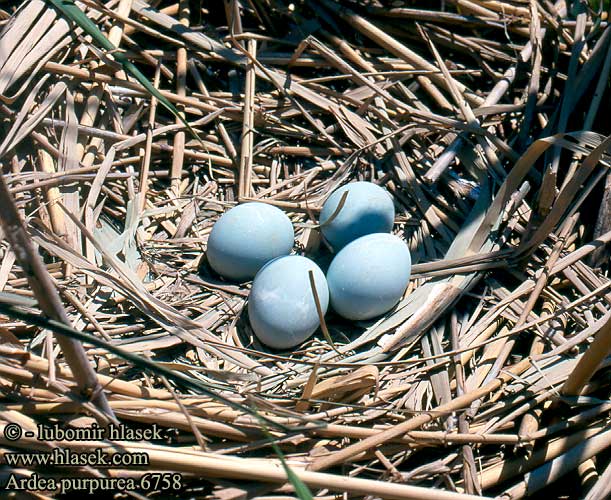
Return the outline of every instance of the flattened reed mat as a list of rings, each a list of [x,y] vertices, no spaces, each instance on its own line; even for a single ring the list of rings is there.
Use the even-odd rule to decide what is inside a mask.
[[[605,499],[611,495],[611,370],[611,282],[609,272],[611,231],[610,8],[607,1],[473,0],[417,1],[247,0],[32,0],[0,3],[0,445],[0,496],[35,499],[76,497],[230,500],[334,499]],[[374,182],[391,196],[396,214],[391,232],[409,247],[412,265],[409,286],[393,308],[374,318],[347,320],[325,305],[327,295],[309,274],[317,331],[295,347],[279,351],[263,345],[252,328],[247,306],[253,281],[231,281],[217,274],[206,258],[207,240],[216,221],[234,206],[254,201],[273,205],[288,217],[296,234],[292,254],[307,256],[326,272],[336,252],[322,234],[319,218],[324,201],[338,188],[357,181]],[[339,221],[354,200],[342,197],[330,219]],[[246,231],[231,238],[253,252],[255,236]],[[352,264],[358,270],[388,264],[370,259]],[[290,268],[278,281],[288,287],[293,279]],[[356,298],[366,296],[361,284],[349,290]]]

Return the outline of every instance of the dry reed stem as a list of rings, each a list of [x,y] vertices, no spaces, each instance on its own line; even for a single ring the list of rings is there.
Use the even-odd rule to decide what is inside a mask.
[[[150,465],[152,469],[179,471],[187,473],[204,474],[209,477],[231,478],[281,483],[287,482],[287,475],[278,461],[243,459],[235,457],[222,457],[190,451],[177,451],[171,448],[146,444],[123,442],[116,446],[110,446],[104,442],[91,441],[93,442],[72,442],[66,446],[81,450],[100,448],[108,453],[116,453],[119,449],[124,453],[130,453],[146,451],[150,460]],[[478,498],[489,498],[399,484],[308,471],[292,466],[293,471],[307,486],[367,495],[376,495],[384,498],[396,500],[474,500]],[[22,439],[11,444],[15,446],[41,448],[40,444],[32,440]],[[11,442],[1,437],[0,442],[7,444]]]
[[[34,294],[44,314],[65,324],[70,326],[70,321],[47,271],[33,246],[5,183],[3,176],[0,180],[0,218],[5,235],[11,245],[17,261],[26,272],[28,283]],[[59,335],[57,339],[68,364],[77,382],[80,396],[92,401],[99,406],[103,416],[111,421],[115,419],[102,388],[98,382],[94,371],[81,344],[75,340]],[[101,421],[102,425],[108,421]]]
[[[518,499],[530,496],[558,478],[577,468],[582,462],[598,454],[602,451],[611,446],[611,431],[606,431],[591,437],[578,444],[563,454],[547,462],[540,467],[528,473],[520,483],[501,494],[501,498]]]
[[[183,174],[184,151],[186,135],[185,131],[181,130],[174,135],[173,146],[173,152],[170,177],[172,190],[177,197],[180,196],[180,184]],[[178,47],[176,54],[176,71],[175,75],[176,83],[176,94],[181,97],[186,96],[187,58],[187,50],[183,47]],[[180,0],[179,5],[179,20],[182,25],[189,27],[190,8],[187,0]],[[177,117],[176,121],[177,125],[181,125],[182,123]],[[179,111],[184,115],[179,106]]]
[[[61,209],[57,204],[58,200],[61,200],[61,192],[55,187],[50,187],[44,191],[46,191],[48,206],[47,206],[49,213],[53,230],[58,236],[63,237],[66,235],[66,225],[63,211]],[[42,170],[47,173],[52,174],[56,172],[52,156],[47,152],[41,148],[38,153]]]
[[[246,72],[244,94],[242,134],[241,138],[240,153],[239,198],[251,197],[252,183],[253,150],[254,142],[254,123],[256,80],[255,62],[257,45],[256,40],[250,39],[247,43],[247,51],[252,60]]]
[[[579,395],[581,391],[590,380],[599,367],[601,363],[611,351],[611,318],[604,323],[596,333],[594,340],[581,357],[562,387],[561,393],[565,395],[574,396]]]
[[[414,430],[432,420],[456,410],[463,408],[475,400],[480,398],[499,388],[502,384],[507,382],[514,375],[518,375],[530,366],[530,360],[523,360],[480,389],[456,398],[449,403],[436,407],[431,413],[427,413],[414,417],[383,432],[378,435],[369,437],[342,450],[316,460],[310,465],[309,469],[314,471],[323,470],[345,461],[357,454],[380,445],[409,431]]]

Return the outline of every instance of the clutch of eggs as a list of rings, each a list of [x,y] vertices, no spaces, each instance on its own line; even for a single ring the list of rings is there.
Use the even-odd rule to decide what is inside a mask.
[[[321,232],[336,252],[326,276],[316,263],[304,256],[289,255],[294,245],[294,231],[290,220],[281,210],[268,204],[256,202],[241,204],[225,213],[215,224],[208,239],[207,252],[208,262],[215,271],[226,278],[237,281],[254,279],[248,302],[248,314],[252,329],[261,342],[274,349],[289,349],[307,340],[320,327],[320,318],[310,280],[311,271],[319,300],[320,312],[324,316],[330,304],[339,315],[352,320],[367,320],[386,313],[396,305],[406,290],[411,272],[411,258],[406,244],[396,236],[389,234],[393,226],[395,213],[392,198],[384,188],[369,182],[354,182],[341,187],[330,195],[324,204],[320,216]]]

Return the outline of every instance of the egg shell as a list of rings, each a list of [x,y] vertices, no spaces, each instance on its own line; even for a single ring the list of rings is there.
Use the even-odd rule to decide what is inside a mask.
[[[411,273],[411,257],[407,245],[398,237],[392,234],[378,233],[364,236],[348,244],[335,256],[328,269],[327,278],[330,294],[331,305],[336,312],[345,318],[353,320],[364,320],[376,317],[392,309],[398,302],[406,290]]]
[[[290,220],[282,210],[268,204],[257,202],[252,202],[239,205],[226,212],[215,224],[210,234],[207,245],[207,258],[210,265],[217,273],[231,280],[240,281],[252,279],[265,264],[276,257],[289,254],[294,244],[294,231]]]
[[[315,284],[323,314],[327,312],[329,301],[329,293],[325,275],[315,262],[305,257],[293,255],[278,258],[265,265],[257,274],[254,279],[248,302],[249,319],[253,330],[261,342],[274,349],[288,349],[301,343],[311,336],[320,325],[319,318],[309,279],[309,271],[312,270]]]
[[[391,197],[385,189],[370,182],[355,182],[343,186],[334,191],[324,203],[319,218],[323,235],[333,248],[337,251],[352,241],[364,235],[375,233],[388,233],[392,230],[395,214],[394,205]],[[348,194],[343,206],[335,218],[328,223],[327,222],[335,212],[346,190]]]

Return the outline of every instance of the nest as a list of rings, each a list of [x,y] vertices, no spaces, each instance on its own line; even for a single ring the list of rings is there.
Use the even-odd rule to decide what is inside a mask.
[[[0,431],[2,484],[29,498],[59,498],[93,492],[104,497],[234,499],[320,498],[466,499],[499,496],[510,500],[540,494],[555,498],[606,499],[610,488],[609,374],[611,282],[608,275],[611,233],[609,91],[611,39],[605,2],[450,0],[444,2],[229,0],[223,2],[118,0],[69,2],[32,0],[0,10],[0,112],[2,119],[0,206],[3,234],[0,246]],[[226,282],[211,271],[205,260],[206,240],[217,218],[238,203],[255,200],[281,207],[296,227],[296,252],[322,259],[331,255],[317,229],[321,204],[337,187],[356,179],[383,185],[394,198],[397,214],[393,231],[408,243],[414,265],[409,288],[394,310],[370,322],[348,322],[330,312],[321,331],[291,352],[273,351],[258,343],[245,311],[251,284]],[[58,461],[25,463],[24,454],[95,453],[119,460],[113,468],[96,461],[67,467]],[[35,488],[25,481],[45,477],[58,483]]]

